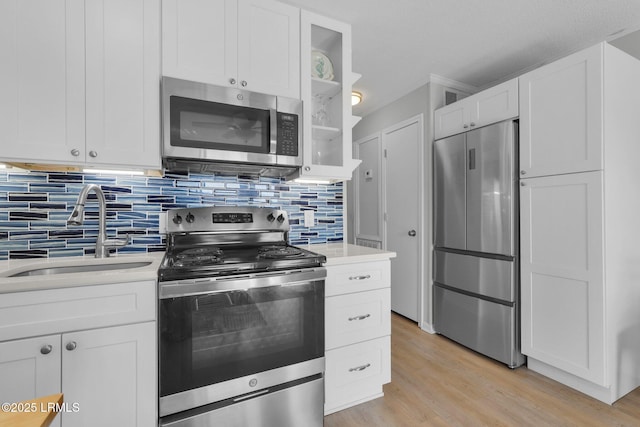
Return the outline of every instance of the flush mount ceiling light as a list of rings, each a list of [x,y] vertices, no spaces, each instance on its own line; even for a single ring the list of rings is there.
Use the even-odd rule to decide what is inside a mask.
[[[359,104],[362,100],[362,95],[361,93],[356,91],[352,91],[351,97],[352,99],[352,106]]]

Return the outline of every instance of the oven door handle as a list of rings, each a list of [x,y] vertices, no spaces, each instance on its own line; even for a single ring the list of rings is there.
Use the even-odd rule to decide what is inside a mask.
[[[254,275],[230,276],[232,277],[181,280],[166,282],[160,282],[158,295],[159,299],[175,298],[179,297],[213,293],[237,290],[278,286],[290,286],[304,284],[315,281],[323,280],[326,276],[326,269],[321,267],[311,269],[262,273],[258,273]]]

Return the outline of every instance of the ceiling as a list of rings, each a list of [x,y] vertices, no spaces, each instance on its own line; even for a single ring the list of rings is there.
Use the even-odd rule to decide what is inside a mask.
[[[354,114],[364,116],[425,84],[433,74],[479,88],[487,87],[540,65],[601,41],[627,36],[619,47],[633,49],[640,58],[640,30],[640,4],[640,0],[322,0],[282,0],[282,1],[352,25],[353,71],[363,75],[353,88],[363,93],[363,103],[354,108]]]

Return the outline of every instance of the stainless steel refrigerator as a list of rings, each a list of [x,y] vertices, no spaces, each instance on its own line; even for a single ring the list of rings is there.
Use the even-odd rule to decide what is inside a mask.
[[[434,147],[434,327],[437,332],[469,348],[506,364],[514,368],[523,364],[525,359],[520,350],[519,251],[517,152],[518,121],[505,121],[436,141]]]

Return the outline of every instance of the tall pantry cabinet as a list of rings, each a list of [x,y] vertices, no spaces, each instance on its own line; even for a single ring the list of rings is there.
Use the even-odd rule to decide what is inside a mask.
[[[604,42],[520,76],[520,152],[522,352],[527,355],[530,368],[607,403],[613,402],[640,385],[640,253],[636,241],[640,233],[640,193],[635,189],[637,162],[640,157],[640,132],[637,123],[640,112],[640,61]]]

